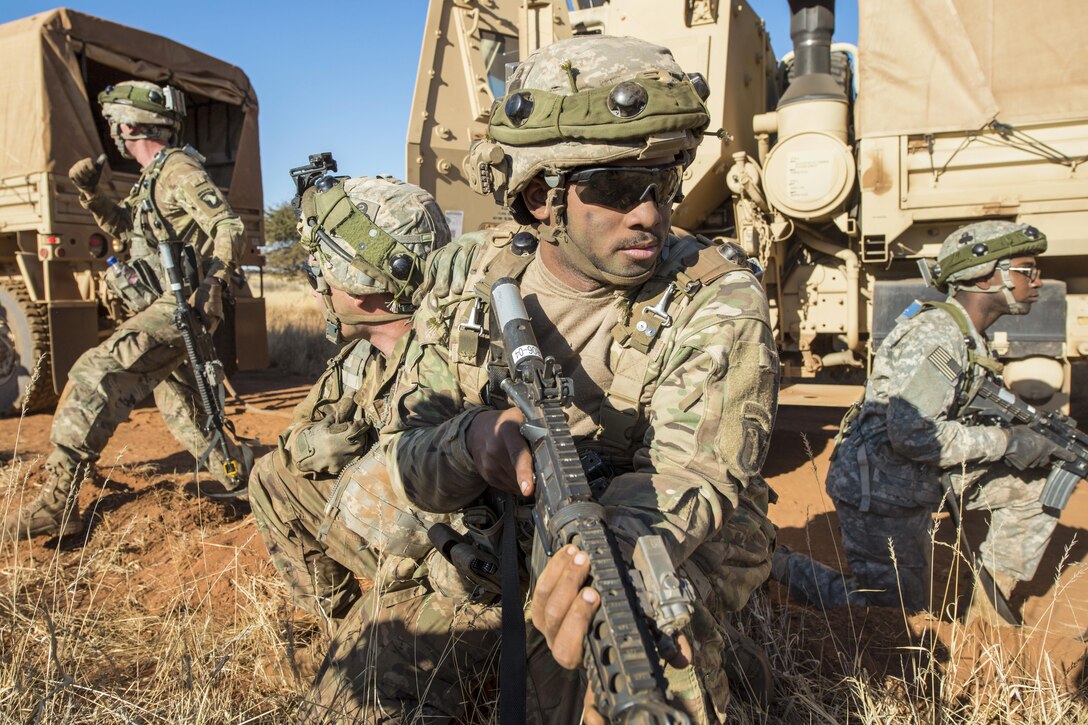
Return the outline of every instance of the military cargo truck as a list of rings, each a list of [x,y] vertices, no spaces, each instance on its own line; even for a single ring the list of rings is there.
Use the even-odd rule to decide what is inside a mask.
[[[112,243],[78,202],[78,194],[67,177],[68,168],[79,159],[107,154],[108,162],[100,187],[115,199],[124,198],[141,171],[135,161],[121,158],[95,100],[104,87],[131,78],[176,86],[186,94],[189,110],[182,129],[182,142],[195,146],[207,159],[206,168],[245,223],[249,247],[244,264],[263,265],[255,249],[264,242],[256,94],[243,70],[167,39],[64,8],[0,25],[0,165],[0,414],[46,408],[55,401],[77,356],[109,335],[117,321],[98,284],[112,251]],[[223,362],[245,370],[267,366],[264,300],[248,293],[248,284],[216,336]],[[31,388],[35,370],[40,378]]]
[[[1088,34],[1088,17],[1081,0],[1052,0],[1044,11],[1026,12],[1018,4],[957,0],[866,0],[860,3],[858,47],[833,42],[834,0],[789,0],[794,51],[776,60],[764,22],[745,1],[689,0],[431,0],[408,136],[407,178],[433,192],[454,225],[468,231],[497,223],[505,217],[489,199],[472,194],[461,166],[469,144],[485,133],[491,105],[505,88],[506,66],[556,39],[590,33],[637,36],[670,48],[685,71],[702,73],[710,87],[711,134],[707,136],[685,178],[685,198],[674,208],[673,225],[717,240],[734,239],[762,262],[787,384],[783,402],[844,405],[857,396],[873,352],[911,299],[939,296],[920,281],[917,261],[934,258],[942,241],[955,227],[982,219],[1004,219],[1036,225],[1050,238],[1042,300],[1027,317],[1003,319],[995,328],[994,345],[1007,364],[1005,378],[1014,390],[1037,401],[1064,402],[1070,383],[1070,363],[1088,356],[1088,148],[1088,68],[1071,52]]]

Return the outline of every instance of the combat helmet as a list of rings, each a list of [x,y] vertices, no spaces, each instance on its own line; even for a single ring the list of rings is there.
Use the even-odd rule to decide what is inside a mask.
[[[154,138],[170,144],[180,129],[185,113],[184,94],[170,86],[162,87],[150,82],[133,80],[109,86],[97,96],[104,118],[109,122],[111,135],[123,157],[130,158],[124,146],[124,140]],[[141,130],[137,132],[121,133],[120,124],[139,126]]]
[[[704,103],[709,91],[702,76],[685,74],[668,49],[631,37],[582,36],[556,42],[530,55],[511,73],[505,96],[497,100],[491,110],[487,137],[473,144],[463,168],[473,189],[510,208],[518,222],[532,223],[519,194],[535,176],[541,175],[550,188],[552,207],[556,214],[557,242],[566,242],[564,213],[566,173],[579,168],[606,165],[625,160],[672,158],[685,167],[691,162],[711,118]]]
[[[299,228],[302,245],[317,259],[322,284],[342,290],[353,296],[388,293],[392,295],[388,314],[356,317],[334,312],[330,298],[325,296],[329,338],[339,340],[339,325],[407,318],[414,310],[412,297],[424,276],[423,261],[429,253],[450,242],[450,232],[444,216],[433,197],[423,189],[390,176],[363,176],[351,178],[323,176],[301,197]]]
[[[934,272],[934,284],[940,292],[968,289],[967,283],[992,275],[995,269],[1000,269],[1004,285],[985,290],[970,285],[971,292],[1004,293],[1012,314],[1024,314],[1031,308],[1016,301],[1011,292],[1014,286],[1009,269],[1009,260],[1015,256],[1041,254],[1047,250],[1046,236],[1033,226],[1006,221],[992,220],[970,224],[955,231],[946,238],[941,247]]]

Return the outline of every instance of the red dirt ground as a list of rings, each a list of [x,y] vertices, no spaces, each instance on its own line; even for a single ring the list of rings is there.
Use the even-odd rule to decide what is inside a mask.
[[[1088,684],[1085,637],[1088,633],[1088,579],[1084,578],[1088,539],[1088,485],[1080,485],[1069,500],[1034,581],[1019,584],[1011,597],[1012,607],[1022,612],[1025,628],[987,627],[978,623],[954,636],[946,618],[918,614],[907,620],[899,610],[842,608],[819,614],[799,606],[792,609],[816,631],[826,632],[824,646],[834,648],[818,658],[828,664],[845,656],[848,663],[856,653],[871,674],[896,666],[896,655],[903,647],[922,646],[945,660],[946,671],[954,670],[961,677],[969,676],[982,648],[998,640],[1029,669],[1047,668],[1071,690]],[[846,567],[839,541],[838,519],[823,486],[841,409],[782,407],[779,412],[772,447],[763,471],[780,497],[771,511],[781,542],[837,568]],[[938,523],[934,561],[938,581],[951,581],[950,591],[960,593],[959,602],[965,609],[972,581],[962,562],[952,576],[954,533],[946,518]],[[978,543],[984,535],[986,522],[983,515],[966,512],[968,540]],[[772,597],[783,601],[785,592],[772,582]],[[820,637],[812,637],[809,646],[819,644]],[[953,652],[958,662],[947,662]],[[944,646],[929,647],[936,640]]]
[[[233,572],[262,568],[274,575],[246,505],[214,502],[194,496],[193,460],[171,437],[153,406],[143,406],[120,428],[101,457],[99,482],[83,487],[81,505],[90,524],[89,548],[113,529],[130,528],[116,566],[94,595],[96,606],[121,597],[151,613],[177,604],[179,591],[187,592],[190,605],[208,607],[216,617],[231,618],[242,595],[235,587]],[[976,645],[949,647],[950,627],[938,618],[922,614],[906,620],[898,610],[840,609],[826,614],[791,605],[789,618],[806,631],[805,645],[830,668],[857,660],[873,675],[899,666],[905,647],[940,643],[929,648],[951,668],[951,651],[968,666],[984,643],[998,639],[1030,664],[1048,656],[1058,678],[1072,688],[1085,685],[1086,645],[1082,638],[1088,626],[1088,579],[1082,576],[1088,545],[1088,486],[1081,485],[1066,508],[1036,581],[1018,586],[1013,603],[1020,608],[1028,626],[1019,631],[1004,627],[977,631]],[[822,485],[840,410],[784,407],[780,412],[765,473],[780,497],[772,512],[782,542],[835,566],[839,560],[838,522]],[[240,433],[270,444],[286,424],[291,408],[304,394],[308,381],[265,372],[239,374],[233,382],[249,403],[272,412],[262,414],[238,407],[228,410]],[[48,454],[49,413],[0,421],[0,459],[9,458],[16,447],[20,460],[27,461]],[[19,550],[18,558],[46,562],[56,556],[54,545],[41,538]],[[951,566],[950,546],[938,546],[935,558],[937,573],[947,574]],[[177,531],[202,530],[195,543],[178,544]],[[978,541],[981,521],[968,521],[968,535]],[[940,527],[938,541],[951,545],[952,537],[948,525]],[[64,544],[60,556],[76,559],[81,550]],[[771,583],[771,597],[782,600],[783,591]],[[966,592],[969,577],[952,578]],[[0,552],[0,564],[9,562],[11,550]],[[13,504],[0,501],[0,511]]]

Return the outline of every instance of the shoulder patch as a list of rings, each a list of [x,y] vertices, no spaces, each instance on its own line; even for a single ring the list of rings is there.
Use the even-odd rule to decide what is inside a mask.
[[[956,383],[962,374],[962,369],[949,352],[942,347],[938,346],[929,354],[927,359],[938,371],[943,376],[951,383]]]
[[[903,319],[910,319],[916,316],[922,310],[922,303],[915,299],[908,307],[904,309],[900,316]]]
[[[183,188],[192,201],[194,205],[203,210],[208,217],[214,218],[225,211],[228,207],[223,194],[213,182],[205,176],[195,183],[184,183]]]
[[[215,209],[222,205],[222,199],[217,189],[209,188],[200,191],[197,196],[204,205],[212,209]]]

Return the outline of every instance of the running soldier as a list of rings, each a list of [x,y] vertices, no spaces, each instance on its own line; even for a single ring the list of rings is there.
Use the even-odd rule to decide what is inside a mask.
[[[685,75],[667,50],[635,39],[589,36],[558,42],[530,56],[518,68],[492,112],[488,137],[474,145],[464,167],[475,189],[511,209],[515,222],[460,238],[433,262],[451,279],[447,295],[434,289],[423,298],[383,447],[400,503],[422,518],[448,516],[449,522],[430,525],[431,538],[440,544],[419,566],[387,571],[351,610],[332,641],[307,717],[311,720],[386,722],[472,720],[486,710],[487,691],[479,683],[493,667],[501,634],[498,577],[500,518],[487,490],[531,494],[532,466],[515,409],[492,409],[483,400],[488,381],[488,290],[501,277],[519,278],[537,338],[574,381],[575,399],[565,410],[589,475],[604,479],[600,498],[626,551],[638,536],[661,533],[677,568],[694,589],[695,613],[689,637],[694,645],[666,669],[673,701],[701,723],[723,719],[730,691],[726,673],[743,648],[751,686],[766,694],[771,676],[761,652],[726,624],[768,576],[774,531],[766,516],[770,491],[760,475],[776,407],[778,365],[764,292],[749,269],[729,262],[721,249],[705,240],[670,235],[671,208],[709,120],[698,83]],[[589,568],[582,556],[559,551],[544,573],[530,603],[535,629],[528,635],[528,720],[576,723],[583,711],[582,643],[598,599],[592,589],[580,590]],[[523,555],[533,543],[529,524],[519,534]],[[530,504],[516,514],[526,525]]]
[[[825,484],[840,518],[843,545],[853,576],[848,576],[783,548],[775,553],[773,576],[788,587],[793,598],[824,608],[848,604],[902,607],[912,612],[930,607],[933,514],[944,496],[942,476],[950,476],[954,492],[965,500],[967,508],[991,512],[989,531],[980,548],[981,564],[992,573],[999,589],[1007,596],[1018,582],[1032,579],[1058,520],[1038,502],[1047,464],[1061,449],[1025,426],[1004,428],[958,420],[960,409],[970,400],[973,381],[1000,375],[1001,366],[992,356],[984,332],[1002,316],[1028,314],[1042,284],[1036,256],[1047,250],[1046,236],[1033,227],[999,220],[971,224],[952,233],[943,243],[938,259],[937,289],[950,294],[945,302],[910,306],[877,352],[863,398],[846,418]],[[961,374],[951,379],[941,360],[949,356]]]
[[[109,339],[83,354],[72,367],[54,418],[51,434],[54,449],[45,462],[49,477],[39,496],[5,519],[4,530],[8,536],[74,536],[84,531],[77,499],[81,483],[120,423],[127,419],[133,408],[152,393],[166,423],[178,441],[198,459],[208,450],[210,439],[199,423],[201,412],[183,341],[174,321],[175,303],[160,257],[158,243],[163,240],[186,241],[185,270],[198,280],[190,301],[210,330],[223,319],[223,297],[245,247],[244,226],[203,167],[203,158],[194,148],[176,146],[184,111],[183,96],[176,89],[142,81],[128,81],[109,87],[97,97],[121,156],[138,161],[142,173],[128,196],[119,205],[97,189],[103,166],[89,157],[74,164],[68,175],[80,193],[80,204],[91,212],[99,226],[127,249],[131,265],[141,271],[140,281],[116,291],[130,316]],[[248,469],[233,477],[227,473],[230,462],[215,448],[206,460],[206,469],[230,491],[246,481]],[[228,441],[232,459],[245,465],[252,457],[248,450]]]
[[[396,532],[359,529],[370,522],[340,515],[339,506],[345,489],[336,482],[349,479],[345,470],[367,482],[370,491],[389,487],[378,457],[362,457],[376,444],[378,430],[387,422],[390,412],[388,399],[410,338],[411,301],[426,255],[449,242],[449,229],[435,201],[425,190],[389,177],[355,177],[309,192],[301,208],[301,242],[312,251],[318,266],[306,270],[325,307],[329,340],[345,344],[294,412],[294,422],[280,435],[278,447],[257,461],[249,485],[250,501],[256,522],[276,568],[286,580],[297,603],[320,620],[332,623],[342,617],[361,594],[356,576],[375,578],[378,562],[367,540],[383,536],[395,540]],[[369,228],[379,228],[403,247],[404,259],[363,272],[317,242],[322,233],[351,252],[370,241]],[[352,223],[344,211],[345,203],[355,206],[351,216],[368,219],[369,225]],[[393,274],[399,265],[409,265],[418,272],[403,279]],[[323,203],[334,195],[339,203]]]

